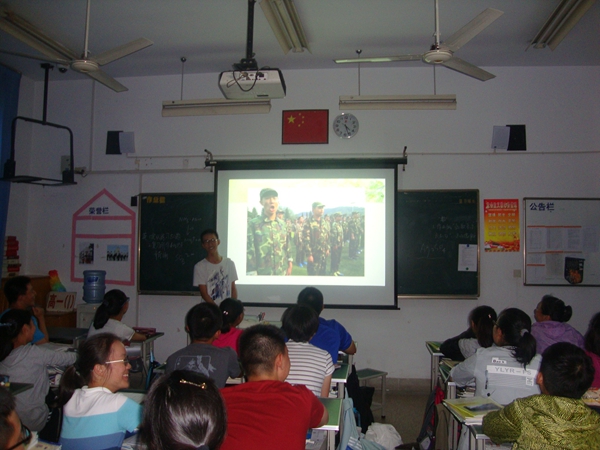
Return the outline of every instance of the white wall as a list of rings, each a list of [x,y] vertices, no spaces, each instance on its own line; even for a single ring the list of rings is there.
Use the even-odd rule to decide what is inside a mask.
[[[106,188],[124,203],[140,192],[174,191],[212,191],[213,175],[205,171],[183,171],[183,167],[202,168],[205,148],[213,152],[215,159],[400,156],[404,145],[408,146],[408,165],[399,177],[399,189],[478,188],[481,198],[521,198],[529,196],[599,197],[600,87],[599,67],[523,68],[489,68],[498,78],[483,83],[442,68],[437,74],[437,93],[456,93],[459,102],[457,111],[355,111],[361,126],[356,138],[341,141],[330,132],[330,144],[281,146],[281,111],[289,109],[330,109],[330,122],[339,113],[337,96],[357,94],[357,69],[284,71],[289,95],[284,100],[275,100],[269,115],[161,118],[161,101],[180,98],[180,76],[120,79],[130,90],[120,95],[88,81],[50,82],[48,120],[71,127],[75,134],[75,165],[93,169],[86,178],[76,176],[77,186],[52,188],[12,185],[7,232],[21,239],[25,273],[38,274],[57,269],[65,286],[81,293],[81,284],[69,282],[71,215],[102,188]],[[444,339],[465,330],[467,313],[478,304],[489,304],[498,310],[516,305],[530,314],[543,293],[553,292],[574,307],[571,323],[583,333],[591,315],[600,309],[598,287],[525,287],[512,271],[523,268],[522,253],[481,253],[481,296],[477,301],[400,299],[398,311],[325,310],[322,316],[342,321],[358,342],[357,366],[386,369],[391,377],[429,378],[429,361],[423,341]],[[132,305],[125,322],[160,328],[168,334],[156,342],[157,356],[161,360],[186,343],[182,317],[196,299],[188,297],[140,296]],[[433,92],[432,68],[363,68],[361,94],[429,94]],[[528,152],[494,153],[490,148],[493,125],[526,124]],[[24,161],[31,171],[52,171],[67,150],[46,147],[30,149],[24,140]],[[221,97],[217,87],[217,74],[185,76],[184,99]],[[136,155],[104,155],[107,130],[135,131]],[[40,118],[43,84],[23,80],[21,113]],[[281,308],[266,309],[267,318],[279,319]],[[135,287],[123,289],[135,299]],[[40,138],[34,131],[33,142]]]

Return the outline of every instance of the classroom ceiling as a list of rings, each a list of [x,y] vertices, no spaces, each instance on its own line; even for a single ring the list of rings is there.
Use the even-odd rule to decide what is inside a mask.
[[[245,56],[248,1],[244,0],[91,0],[89,47],[92,56],[143,36],[154,42],[152,46],[102,67],[104,71],[114,77],[182,74],[181,56],[186,56],[185,73],[213,73],[228,70]],[[258,3],[255,7],[254,37],[253,48],[259,67],[279,67],[282,71],[294,69],[332,69],[349,66],[334,64],[333,58],[353,58],[357,49],[362,49],[362,57],[424,53],[434,41],[434,0],[294,0],[312,52],[284,54],[275,37]],[[600,66],[600,2],[596,2],[555,50],[527,48],[529,43],[558,4],[560,0],[439,0],[440,31],[442,40],[455,32],[488,7],[504,11],[503,15],[456,52],[456,56],[478,66]],[[49,36],[78,53],[83,51],[86,10],[86,0],[0,0],[0,5],[16,13],[45,32]],[[0,61],[35,80],[43,80],[40,62],[0,53]],[[43,56],[3,31],[0,31],[0,49]],[[51,76],[52,80],[84,78],[69,69],[64,75],[54,71]],[[418,67],[421,61],[378,64],[383,67]]]

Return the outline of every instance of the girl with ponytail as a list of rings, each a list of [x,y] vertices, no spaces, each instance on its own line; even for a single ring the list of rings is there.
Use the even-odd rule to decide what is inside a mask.
[[[541,356],[536,353],[536,341],[531,332],[531,319],[525,312],[516,308],[508,308],[501,312],[493,328],[492,334],[494,343],[490,348],[479,348],[475,354],[453,368],[451,375],[452,379],[459,385],[465,385],[474,380],[476,389],[475,396],[490,397],[497,402],[503,405],[510,403],[515,399],[541,393],[535,381],[541,360]]]
[[[241,301],[233,298],[228,298],[223,300],[219,306],[223,320],[223,325],[221,329],[221,334],[213,341],[213,345],[220,347],[230,347],[234,349],[239,357],[238,343],[239,337],[243,330],[236,328],[244,318],[244,307]]]
[[[560,342],[566,342],[571,343],[581,348],[584,348],[584,338],[578,331],[567,323],[570,319],[572,315],[572,307],[567,305],[560,299],[551,295],[545,295],[539,303],[534,311],[535,322],[532,327],[532,333],[536,339],[537,343],[537,352],[542,354],[546,348],[555,343]]]
[[[79,357],[76,363],[65,371],[61,380],[59,394],[59,405],[63,405],[63,421],[60,441],[63,450],[97,450],[111,448],[120,448],[127,432],[133,433],[141,422],[142,408],[139,404],[116,391],[129,387],[129,371],[131,367],[127,358],[125,348],[119,337],[108,333],[101,333],[87,339],[79,348]]]
[[[31,430],[39,432],[39,436],[46,440],[57,441],[58,411],[50,408],[49,404],[54,400],[53,396],[49,396],[50,386],[46,365],[69,366],[75,361],[76,355],[70,352],[59,352],[47,349],[43,346],[31,345],[35,331],[35,327],[31,313],[25,310],[11,309],[4,314],[0,320],[0,373],[10,376],[11,381],[33,384],[33,388],[23,392],[15,397],[17,413],[23,424]]]
[[[88,337],[101,333],[111,333],[119,337],[123,341],[146,341],[146,335],[138,333],[132,328],[120,322],[128,310],[129,298],[122,290],[114,289],[107,292],[104,296],[103,301],[97,309],[91,326],[88,333]]]

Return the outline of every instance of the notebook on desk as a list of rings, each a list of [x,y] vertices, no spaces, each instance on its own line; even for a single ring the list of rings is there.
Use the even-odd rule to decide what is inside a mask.
[[[156,328],[146,327],[131,327],[138,333],[143,334],[147,336],[147,337],[151,337],[157,334]]]

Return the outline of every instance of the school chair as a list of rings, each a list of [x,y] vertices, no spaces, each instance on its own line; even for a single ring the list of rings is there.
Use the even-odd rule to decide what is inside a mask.
[[[373,402],[371,406],[371,410],[381,409],[381,417],[385,419],[385,409],[386,387],[386,382],[387,372],[379,370],[368,368],[364,368],[366,369],[361,369],[356,372],[359,381],[362,385],[366,385],[368,380],[372,379],[381,378],[381,403]]]

